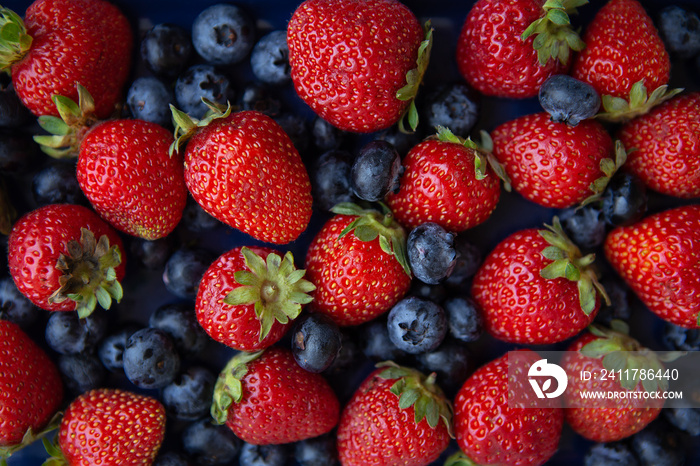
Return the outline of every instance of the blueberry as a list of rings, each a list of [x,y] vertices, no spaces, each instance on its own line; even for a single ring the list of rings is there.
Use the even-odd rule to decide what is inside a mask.
[[[167,261],[174,251],[175,247],[175,241],[173,236],[167,236],[153,240],[149,240],[137,237],[131,237],[129,247],[130,254],[129,259],[134,259],[141,265],[147,269],[151,270],[155,270],[163,268]]]
[[[463,234],[458,234],[455,239],[454,246],[456,254],[455,261],[455,265],[449,276],[444,280],[444,284],[449,288],[459,290],[463,289],[467,283],[475,274],[483,261],[483,255],[480,249],[475,245]]]
[[[176,296],[185,299],[195,299],[198,288],[199,282],[206,271],[215,258],[210,251],[200,248],[181,247],[175,251],[167,261],[163,274],[163,281],[167,289]]]
[[[479,107],[477,95],[470,87],[461,83],[440,86],[433,95],[428,97],[425,112],[426,121],[428,126],[433,128],[439,126],[447,127],[456,135],[466,138],[476,123],[479,115]]]
[[[426,374],[435,373],[436,377],[437,385],[452,399],[469,375],[470,365],[470,353],[467,347],[462,343],[454,340],[445,341],[435,350],[419,354],[417,358],[420,370]]]
[[[394,345],[389,337],[389,332],[387,326],[386,318],[378,318],[360,326],[360,349],[367,358],[375,362],[385,361],[389,360],[398,362],[407,358],[407,352]]]
[[[232,463],[238,454],[241,447],[241,440],[236,437],[231,429],[224,425],[214,425],[210,419],[206,418],[192,423],[182,432],[182,442],[185,451],[196,465],[209,466],[227,465]]]
[[[313,197],[317,207],[324,211],[329,211],[337,204],[348,202],[353,202],[355,199],[352,193],[350,182],[350,171],[352,163],[352,156],[349,152],[342,150],[331,150],[320,155],[312,167],[311,180],[314,193]]]
[[[600,110],[601,98],[592,86],[568,75],[552,75],[541,86],[539,90],[539,102],[542,107],[551,117],[552,121],[565,123],[571,126],[575,126],[581,121],[592,117]]]
[[[361,199],[369,201],[381,201],[390,192],[396,192],[399,187],[399,180],[403,170],[400,155],[392,143],[382,140],[375,140],[362,147],[356,157],[351,168],[351,184],[354,194]]]
[[[285,84],[291,81],[291,68],[289,62],[289,51],[286,38],[286,30],[275,30],[262,37],[255,45],[252,50],[250,59],[252,71],[256,78],[263,82],[275,85],[280,85]]]
[[[188,196],[187,202],[184,210],[180,224],[186,229],[193,232],[200,232],[211,231],[223,225],[220,221],[205,211],[193,198]]]
[[[202,366],[193,366],[184,371],[172,382],[164,387],[162,391],[162,401],[168,413],[175,419],[193,421],[206,416],[210,410],[216,377],[212,372]]]
[[[700,351],[700,329],[691,329],[675,325],[669,322],[664,322],[661,340],[664,345],[670,350],[676,351]]]
[[[166,127],[170,125],[172,116],[170,107],[175,101],[173,92],[160,80],[154,77],[141,77],[134,80],[128,90],[126,101],[128,107],[133,117],[137,119],[158,124]]]
[[[627,444],[622,442],[611,442],[609,443],[600,443],[594,444],[589,448],[584,457],[584,466],[640,466],[631,450]]]
[[[316,373],[323,372],[331,365],[339,353],[342,343],[339,327],[328,315],[312,312],[299,317],[295,323],[291,334],[292,349],[296,362],[305,370]]]
[[[661,10],[658,19],[658,26],[660,34],[668,51],[673,55],[683,58],[690,58],[700,53],[700,20],[695,12],[687,10],[677,5],[671,5]]]
[[[32,116],[31,112],[22,104],[15,91],[10,78],[8,74],[4,73],[0,73],[0,128],[16,128],[21,126],[28,122]]]
[[[178,452],[170,451],[164,452],[160,451],[152,466],[192,466],[192,464],[189,460],[184,454]]]
[[[362,351],[359,346],[357,340],[354,330],[342,327],[339,329],[341,340],[341,345],[337,355],[330,366],[326,370],[326,374],[338,374],[348,370],[356,368],[358,361],[362,360],[364,356]]]
[[[476,303],[470,297],[462,296],[449,297],[444,303],[443,307],[447,315],[448,326],[450,334],[453,338],[463,342],[474,342],[478,340],[483,333],[483,319]]]
[[[260,112],[274,118],[281,114],[282,107],[282,103],[279,97],[275,95],[266,85],[259,83],[254,83],[245,87],[242,91],[240,97],[239,104],[243,110],[251,110]]]
[[[662,409],[665,419],[676,428],[689,435],[695,437],[700,436],[700,408],[682,407],[672,407]]]
[[[291,113],[284,113],[274,118],[274,119],[291,139],[294,146],[299,153],[305,153],[309,147],[310,141],[310,137],[307,120],[300,115]]]
[[[610,306],[602,302],[601,307],[595,318],[596,322],[609,326],[610,322],[615,319],[616,320],[629,321],[632,310],[630,303],[630,289],[618,276],[604,276],[599,280],[611,300]]]
[[[255,25],[246,12],[234,5],[222,3],[210,6],[199,13],[192,24],[192,42],[197,53],[209,63],[217,65],[228,65],[240,62],[248,55],[255,42]]]
[[[611,179],[603,194],[602,201],[602,211],[605,221],[614,226],[627,226],[643,218],[647,210],[648,198],[645,185],[637,176],[627,172],[618,172]]]
[[[24,329],[30,326],[37,321],[39,317],[43,312],[18,290],[12,278],[3,276],[0,280],[0,320],[7,320],[15,323]]]
[[[142,58],[150,69],[157,75],[173,78],[182,72],[186,67],[192,54],[193,48],[189,32],[181,26],[167,23],[162,23],[154,26],[146,33],[141,43],[140,53]]]
[[[436,349],[444,339],[448,330],[447,318],[442,307],[429,301],[414,297],[408,297],[400,301],[389,311],[387,324],[388,334],[391,341],[396,347],[410,354],[418,354]]]
[[[81,394],[90,390],[102,387],[106,379],[106,372],[98,357],[91,353],[80,353],[78,354],[66,354],[59,356],[57,363],[58,368],[65,386],[68,390],[75,395]]]
[[[417,279],[427,284],[437,284],[450,275],[456,264],[456,251],[454,245],[455,236],[436,223],[428,222],[416,227],[409,233],[407,241],[407,254],[411,270]]]
[[[161,388],[171,383],[178,374],[180,367],[180,358],[173,342],[169,335],[162,330],[151,328],[145,328],[133,333],[127,341],[123,355],[124,371],[128,379],[139,388],[150,389]]]
[[[161,306],[152,313],[149,319],[149,326],[166,332],[172,339],[176,348],[183,356],[188,357],[195,356],[201,353],[209,340],[208,335],[199,324],[195,313],[194,306],[189,304],[188,303],[169,303]]]
[[[226,105],[233,97],[233,89],[227,76],[219,72],[212,66],[204,64],[200,64],[189,67],[177,78],[174,91],[175,99],[180,110],[197,119],[202,119],[209,109],[202,101],[202,97],[217,104]]]
[[[344,141],[346,133],[321,118],[317,117],[313,121],[311,125],[311,130],[312,140],[316,148],[323,153],[326,152],[339,149]]]
[[[57,204],[59,203],[78,204],[87,206],[89,203],[83,193],[77,180],[75,163],[68,161],[57,161],[49,164],[37,172],[32,179],[32,192],[35,202],[39,205]]]
[[[300,466],[332,466],[338,464],[336,445],[333,437],[327,434],[313,438],[300,441],[294,444],[294,458]]]
[[[630,440],[632,450],[636,455],[639,460],[641,466],[679,466],[685,464],[685,452],[681,445],[678,433],[661,418],[646,427],[641,431],[633,435]]]
[[[385,141],[393,145],[401,157],[405,156],[412,148],[420,142],[420,138],[417,132],[409,132],[401,131],[398,127],[398,125],[393,125],[392,127],[377,134],[376,139],[379,140]]]
[[[108,320],[107,314],[102,309],[98,309],[85,318],[79,318],[76,312],[53,312],[48,319],[45,330],[45,338],[48,345],[55,351],[61,354],[73,354],[92,351],[97,345],[107,332]]]
[[[100,343],[98,349],[98,357],[107,370],[111,372],[123,372],[123,365],[124,361],[123,357],[127,342],[131,335],[142,328],[139,324],[125,323],[120,328],[106,336]]]
[[[419,280],[413,280],[409,294],[417,297],[431,301],[437,304],[441,304],[447,296],[447,288],[442,283],[434,285],[427,284]]]
[[[601,210],[595,203],[591,203],[582,207],[571,208],[563,210],[559,216],[562,226],[567,234],[577,246],[584,250],[588,250],[596,248],[602,244],[606,235],[606,223],[603,217]]]
[[[239,466],[285,466],[289,453],[285,445],[255,445],[244,442],[242,445],[239,456]]]

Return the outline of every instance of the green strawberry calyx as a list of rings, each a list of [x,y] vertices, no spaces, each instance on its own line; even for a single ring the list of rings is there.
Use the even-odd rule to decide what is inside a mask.
[[[229,408],[235,403],[239,403],[242,399],[243,393],[242,380],[248,372],[248,364],[259,358],[264,352],[264,350],[252,353],[240,352],[230,359],[222,371],[221,371],[215,384],[211,408],[210,412],[214,422],[220,425],[224,424],[227,420]]]
[[[440,387],[436,383],[436,373],[427,376],[415,369],[398,365],[391,361],[377,363],[377,368],[384,368],[378,375],[381,379],[397,381],[391,386],[390,391],[399,398],[398,405],[400,409],[414,408],[414,420],[416,424],[425,419],[431,429],[435,429],[440,421],[444,424],[450,436],[454,438],[452,423],[453,409]]]
[[[120,301],[123,295],[123,288],[117,279],[116,268],[121,262],[121,251],[117,245],[110,246],[108,237],[104,234],[97,241],[92,231],[82,227],[80,241],[72,240],[66,244],[67,254],[61,253],[55,267],[64,273],[58,278],[60,287],[47,299],[51,303],[60,303],[68,299],[74,301],[79,318],[84,318],[90,315],[99,303],[102,308],[109,309],[113,300]]]
[[[233,109],[229,102],[225,107],[221,105],[202,97],[202,102],[209,108],[202,119],[197,119],[178,109],[174,105],[170,105],[174,130],[174,140],[169,149],[170,157],[174,153],[178,153],[181,147],[201,128],[208,126],[212,121],[230,116]]]
[[[596,272],[592,266],[596,255],[590,254],[583,256],[580,250],[568,237],[562,227],[558,217],[554,217],[552,225],[545,225],[546,229],[539,230],[539,234],[544,238],[549,245],[541,251],[542,256],[552,261],[540,271],[540,276],[548,280],[560,278],[564,278],[577,283],[580,307],[587,316],[595,309],[598,293],[602,296],[606,303],[610,305],[610,299],[602,285],[598,280]]]
[[[542,7],[544,12],[542,16],[527,27],[521,36],[521,40],[525,40],[534,35],[533,47],[537,52],[540,65],[544,66],[550,59],[558,60],[563,66],[567,64],[572,50],[581,51],[585,46],[578,33],[571,28],[570,15],[577,13],[576,8],[588,4],[588,0],[547,0]]]
[[[363,242],[370,242],[378,239],[382,251],[396,259],[407,275],[411,276],[411,271],[408,261],[405,230],[395,220],[392,211],[385,205],[380,203],[383,213],[373,209],[365,209],[353,203],[339,203],[330,210],[335,214],[353,216],[357,217],[339,234],[339,239],[351,233],[359,240]]]
[[[27,32],[25,25],[21,17],[11,10],[0,6],[0,71],[8,71],[12,65],[22,59],[30,49],[33,39]]]
[[[445,461],[444,466],[480,466],[468,457],[467,457],[465,453],[460,450],[458,450],[447,458]]]
[[[396,92],[396,99],[403,101],[411,101],[406,111],[399,120],[398,125],[400,131],[404,133],[414,132],[418,125],[419,116],[415,101],[418,92],[429,63],[433,42],[433,33],[434,29],[430,21],[427,21],[424,26],[424,38],[419,47],[416,62],[417,67],[408,71],[406,75],[406,84]],[[403,119],[407,119],[411,131],[407,130]]]
[[[0,446],[0,465],[6,465],[6,460],[13,454],[25,447],[40,439],[43,439],[46,435],[55,430],[59,427],[62,417],[62,413],[58,412],[50,419],[46,426],[36,432],[31,428],[27,429],[21,441],[17,444],[12,445]]]
[[[38,143],[42,151],[53,158],[75,158],[79,152],[81,142],[85,135],[98,121],[95,115],[95,101],[86,88],[78,83],[77,87],[79,99],[78,103],[67,97],[58,95],[51,97],[61,117],[43,115],[38,118],[38,124],[50,135],[35,135],[33,139]]]
[[[654,107],[670,99],[683,91],[683,88],[669,89],[667,85],[662,85],[653,90],[649,95],[643,79],[633,84],[628,98],[616,97],[608,95],[601,96],[601,103],[603,110],[594,117],[605,122],[616,123],[624,123],[636,117],[647,113]]]
[[[313,298],[308,294],[316,289],[315,285],[309,281],[304,279],[305,270],[295,268],[292,252],[287,252],[282,259],[279,254],[271,253],[264,259],[248,248],[244,246],[241,251],[246,265],[249,270],[239,270],[234,273],[234,278],[239,285],[225,297],[224,302],[230,305],[254,305],[254,311],[261,325],[259,341],[263,340],[269,333],[275,321],[285,324],[294,319],[301,313],[302,306],[311,302]]]
[[[56,436],[53,441],[48,440],[47,438],[43,438],[42,441],[44,447],[49,457],[41,466],[68,466],[68,462],[59,446],[59,438],[60,437]]]
[[[582,201],[579,207],[581,207],[600,200],[604,194],[605,190],[615,173],[620,169],[627,159],[628,153],[621,140],[615,140],[615,158],[605,158],[601,160],[599,166],[604,175],[593,181],[589,187],[593,194]]]

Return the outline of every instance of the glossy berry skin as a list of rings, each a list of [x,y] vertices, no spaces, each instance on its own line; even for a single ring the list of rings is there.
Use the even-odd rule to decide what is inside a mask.
[[[60,372],[67,391],[74,395],[78,395],[88,391],[102,387],[106,381],[107,370],[101,362],[98,356],[90,352],[85,353],[67,354],[60,355],[57,361],[57,365]]]
[[[655,107],[647,114],[638,117],[624,125],[618,133],[618,137],[626,147],[636,149],[629,152],[625,168],[640,178],[646,186],[655,191],[671,196],[682,198],[695,198],[700,196],[700,92],[693,92],[677,96]]]
[[[200,355],[205,348],[209,340],[207,335],[198,323],[193,305],[188,302],[175,302],[162,305],[155,310],[149,318],[148,324],[152,328],[160,329],[168,334],[173,341],[177,350],[182,356],[191,357]]]
[[[88,392],[74,399],[66,410],[57,435],[59,447],[68,463],[77,466],[87,466],[95,464],[126,464],[146,466],[152,463],[162,443],[165,432],[165,410],[160,402],[151,397],[118,389],[103,388]]]
[[[351,169],[353,161],[353,157],[348,151],[335,149],[323,153],[315,160],[311,174],[311,181],[314,195],[313,198],[317,207],[324,211],[329,211],[336,205],[343,202],[351,202],[355,199],[351,185]]]
[[[172,340],[168,334],[161,330],[152,328],[144,328],[133,333],[127,340],[123,355],[123,366],[125,375],[137,388],[152,389],[162,388],[171,383],[178,374],[181,366],[181,360]]]
[[[230,65],[240,62],[247,56],[254,44],[255,36],[255,24],[243,9],[231,4],[221,3],[203,9],[195,19],[192,25],[192,42],[197,53],[209,63],[216,65]]]
[[[358,325],[371,320],[386,312],[408,292],[411,284],[411,278],[404,270],[396,259],[383,251],[377,238],[369,242],[363,242],[350,233],[339,239],[341,232],[355,220],[355,216],[338,214],[327,221],[311,242],[306,257],[307,278],[318,287],[313,293],[315,310],[330,315],[339,326]]]
[[[551,262],[540,253],[549,245],[536,229],[525,229],[513,233],[499,243],[487,256],[474,277],[471,290],[473,298],[481,309],[486,331],[497,338],[509,342],[527,344],[547,344],[562,341],[578,333],[591,323],[600,306],[600,300],[597,295],[594,309],[588,316],[584,313],[579,302],[577,283],[564,278],[546,279],[540,276],[540,271]]]
[[[456,57],[459,70],[469,84],[484,95],[513,98],[524,98],[536,96],[539,88],[548,77],[554,74],[565,73],[567,68],[557,61],[549,60],[545,66],[539,64],[537,53],[533,48],[533,37],[521,41],[521,36],[528,26],[543,15],[542,2],[538,0],[478,0],[472,7],[463,26],[458,39]]]
[[[399,153],[391,143],[381,140],[375,140],[362,147],[353,162],[351,170],[351,183],[354,194],[361,199],[368,201],[381,201],[390,192],[397,192],[399,185],[399,179],[403,170]]]
[[[284,466],[287,460],[288,454],[288,450],[286,445],[256,445],[244,443],[241,448],[239,456],[239,466]]]
[[[176,154],[169,155],[168,150],[172,140],[172,134],[159,125],[141,120],[111,120],[93,127],[81,142],[77,168],[77,178],[82,190],[99,215],[119,230],[129,234],[151,240],[167,236],[180,221],[187,197],[187,192],[183,177],[182,158]]]
[[[423,29],[415,16],[406,6],[395,0],[372,0],[363,2],[326,0],[307,0],[298,7],[290,19],[287,30],[292,78],[297,94],[321,117],[341,129],[354,132],[369,133],[390,127],[397,122],[408,106],[408,102],[397,99],[396,94],[406,83],[406,72],[415,68],[419,46],[424,37]]]
[[[162,401],[167,411],[174,419],[190,421],[194,421],[203,417],[209,413],[216,378],[212,372],[201,366],[193,366],[184,371],[174,380],[162,389]]]
[[[175,83],[174,92],[175,101],[180,109],[192,117],[202,119],[209,108],[202,101],[202,97],[224,106],[233,98],[234,92],[228,77],[213,66],[208,64],[194,64],[179,75]]]
[[[674,208],[651,215],[632,225],[616,228],[609,233],[604,244],[605,256],[614,269],[630,287],[641,301],[654,313],[663,319],[680,326],[688,328],[699,328],[698,316],[700,315],[700,284],[697,279],[700,267],[700,205],[689,205]]]
[[[252,50],[250,59],[252,72],[259,81],[273,85],[283,85],[291,80],[291,71],[289,63],[289,50],[286,39],[286,30],[275,30],[262,37],[255,45]]]
[[[601,210],[604,220],[609,224],[615,226],[626,226],[641,220],[645,215],[647,211],[648,201],[647,189],[643,182],[635,175],[629,172],[621,172],[614,175],[603,194],[601,205]]]
[[[586,29],[582,38],[586,46],[574,59],[570,74],[575,78],[592,85],[601,96],[606,95],[627,98],[633,84],[641,80],[650,92],[669,81],[670,58],[652,21],[641,4],[636,0],[611,0],[602,6]]]
[[[553,121],[566,123],[575,127],[580,121],[593,117],[600,109],[601,101],[600,97],[592,86],[567,75],[560,74],[551,76],[543,83],[538,92],[538,100],[545,111],[550,114]]]
[[[34,174],[32,181],[32,191],[33,197],[38,205],[42,205],[62,203],[73,204],[90,205],[82,191],[76,177],[75,165],[73,163],[57,162],[49,165]]]
[[[61,354],[74,354],[84,352],[92,352],[105,335],[107,331],[108,317],[106,313],[99,310],[82,319],[75,313],[63,312],[51,314],[46,324],[45,337],[47,343],[51,349]]]
[[[447,319],[443,308],[433,302],[414,297],[409,297],[400,301],[388,312],[387,327],[389,337],[393,344],[403,351],[412,354],[418,354],[434,350],[441,344],[447,333],[448,328]]]
[[[191,194],[204,210],[221,221],[250,235],[258,240],[279,244],[284,244],[293,241],[307,228],[311,215],[312,197],[309,177],[298,153],[287,134],[270,117],[255,111],[241,111],[223,119],[218,119],[198,131],[188,143],[185,153],[185,181]]]
[[[594,443],[586,452],[584,458],[584,466],[638,466],[639,462],[628,444],[623,442],[610,442],[608,443]]]
[[[341,464],[348,466],[399,464],[410,466],[423,466],[435,461],[446,448],[450,439],[448,431],[441,419],[435,428],[431,428],[425,418],[416,424],[414,417],[414,406],[403,409],[399,407],[399,397],[389,390],[397,380],[383,378],[379,376],[383,369],[379,368],[370,373],[357,389],[343,410],[337,432],[337,448]]]
[[[0,279],[0,320],[7,320],[15,323],[24,329],[36,322],[43,312],[18,290],[11,277],[5,276]]]
[[[29,52],[19,61],[13,64],[11,70],[14,87],[23,104],[37,116],[44,115],[58,116],[58,112],[52,99],[53,95],[62,95],[77,101],[78,95],[75,83],[83,85],[95,99],[95,113],[100,118],[106,118],[114,111],[115,105],[120,98],[130,70],[133,38],[130,23],[117,7],[105,0],[37,0],[27,8],[24,19],[27,32],[33,39]]]
[[[456,265],[456,252],[454,244],[455,235],[447,232],[436,223],[429,222],[412,229],[407,240],[407,251],[410,267],[415,277],[425,283],[436,285],[449,275]]]
[[[334,361],[338,355],[342,346],[342,337],[338,325],[328,316],[322,313],[312,312],[297,319],[291,333],[292,345],[292,351],[297,362],[302,368],[311,372],[319,373],[325,371]]]
[[[179,298],[188,299],[193,299],[197,296],[199,282],[204,274],[215,258],[214,254],[205,248],[183,246],[176,250],[169,258],[165,265],[163,273],[163,281],[168,291]]]
[[[439,87],[434,93],[428,96],[424,111],[427,127],[434,128],[438,126],[448,127],[456,135],[465,138],[469,136],[471,131],[478,121],[480,106],[479,97],[477,93],[464,83],[456,83]]]
[[[468,296],[453,296],[444,301],[443,307],[447,315],[449,334],[455,339],[465,343],[477,341],[481,336],[483,332],[483,319],[480,310],[474,301]]]
[[[140,325],[127,323],[114,331],[108,335],[101,341],[97,350],[97,354],[101,362],[109,372],[123,373],[123,356],[126,345],[130,336],[137,331],[141,329]]]
[[[561,123],[553,122],[547,112],[540,112],[515,118],[496,127],[491,134],[494,146],[493,154],[504,167],[512,182],[513,189],[525,198],[542,206],[554,208],[565,208],[577,205],[593,194],[589,184],[604,175],[600,168],[600,160],[612,157],[613,151],[613,141],[605,128],[596,120],[586,120],[574,127]]]
[[[433,222],[450,232],[458,233],[482,223],[491,215],[500,198],[500,181],[492,170],[487,170],[485,179],[477,180],[474,165],[474,149],[470,149],[458,143],[433,140],[425,140],[412,148],[402,161],[405,169],[400,181],[399,192],[388,194],[386,201],[393,212],[398,222],[407,228],[414,228],[424,223]]]
[[[149,77],[141,77],[134,80],[128,90],[126,100],[127,105],[134,118],[158,124],[165,127],[169,127],[171,120],[171,114],[169,105],[175,102],[174,94],[170,88],[162,81],[156,78],[148,76]]]
[[[496,464],[541,465],[547,462],[557,450],[564,422],[564,410],[552,400],[547,405],[538,404],[534,407],[525,402],[509,401],[509,370],[513,374],[525,372],[529,367],[509,367],[510,352],[485,364],[475,371],[464,383],[457,393],[454,403],[454,425],[457,444],[466,455],[477,464]],[[521,350],[517,362],[529,361],[534,362],[541,358],[531,350]],[[522,386],[520,390],[529,390],[530,386]]]
[[[67,254],[67,243],[72,240],[80,240],[81,228],[87,228],[99,239],[103,234],[108,237],[110,245],[116,245],[121,252],[122,262],[115,268],[118,282],[124,277],[126,260],[122,241],[117,232],[91,210],[83,206],[68,204],[51,204],[39,208],[24,215],[14,225],[8,241],[8,253],[10,273],[18,289],[36,305],[43,309],[51,311],[70,311],[76,309],[76,303],[72,300],[50,303],[47,299],[60,287],[59,280],[62,272],[55,267],[60,255]]]
[[[670,5],[661,10],[658,15],[658,24],[659,32],[664,42],[666,48],[671,55],[686,59],[697,55],[700,51],[700,19],[695,12],[677,5]]]
[[[56,366],[48,356],[17,324],[0,319],[0,410],[3,414],[0,423],[0,448],[21,443],[25,432],[30,428],[36,433],[44,427],[58,409],[63,397],[63,384]]]
[[[181,26],[168,23],[159,23],[145,33],[140,46],[141,57],[146,64],[156,75],[171,78],[176,77],[186,66],[193,53],[193,48],[189,32]]]
[[[594,203],[581,207],[573,207],[562,211],[559,217],[563,227],[569,236],[576,245],[585,250],[591,250],[596,248],[602,244],[606,235],[606,220],[600,207]]]
[[[293,456],[299,464],[309,466],[318,466],[336,464],[338,460],[335,444],[335,438],[331,435],[325,434],[321,436],[301,441],[294,444]]]

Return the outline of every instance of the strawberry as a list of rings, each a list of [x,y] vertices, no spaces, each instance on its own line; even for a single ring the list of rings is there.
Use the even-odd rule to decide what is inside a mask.
[[[122,12],[113,4],[104,0],[36,0],[27,8],[24,21],[13,11],[0,7],[0,25],[3,29],[3,43],[0,47],[0,70],[10,71],[14,87],[23,104],[36,115],[59,115],[51,98],[60,94],[77,100],[76,84],[82,84],[96,99],[96,114],[103,119],[114,111],[130,72],[133,38],[130,24]]]
[[[625,169],[635,174],[650,188],[663,194],[684,198],[700,197],[700,93],[696,92],[676,97],[659,105],[645,115],[639,116],[624,125],[617,135],[625,146],[633,150],[629,153]]]
[[[391,127],[409,110],[409,121],[414,130],[417,124],[417,111],[413,102],[428,64],[431,45],[432,30],[428,25],[426,33],[410,9],[396,0],[305,0],[294,12],[287,26],[287,38],[292,79],[297,93],[320,117],[341,129],[354,132],[367,133]]]
[[[226,425],[243,441],[259,445],[290,443],[319,436],[332,430],[338,422],[340,407],[338,399],[322,375],[306,371],[297,364],[290,349],[273,346],[265,350],[255,353],[240,353],[232,358],[220,374],[215,386],[212,413],[215,422]]]
[[[556,452],[564,423],[564,412],[555,399],[549,398],[535,403],[529,399],[514,401],[508,390],[523,392],[531,389],[526,381],[529,367],[539,359],[539,355],[531,350],[517,351],[517,358],[508,353],[483,365],[468,378],[457,393],[454,403],[454,426],[457,443],[461,451],[451,457],[445,464],[450,465],[465,464],[534,466],[544,464]]]
[[[230,106],[224,113],[212,106],[212,116],[199,121],[194,120],[179,110],[172,108],[179,136],[173,147],[174,151],[189,138],[184,154],[185,166],[185,181],[190,194],[204,210],[221,221],[259,240],[279,244],[288,243],[298,238],[308,225],[312,210],[312,200],[310,179],[300,156],[289,137],[271,117],[256,111],[242,111],[230,114]]]
[[[406,233],[388,210],[382,213],[372,209],[363,209],[356,205],[343,203],[333,208],[334,216],[326,222],[311,242],[307,251],[306,260],[307,277],[316,287],[313,296],[314,309],[330,316],[340,326],[357,325],[371,320],[388,311],[408,292],[411,284],[411,274],[406,255]]]
[[[473,5],[462,27],[457,43],[456,58],[460,72],[470,85],[485,95],[512,98],[524,98],[536,96],[541,85],[549,76],[566,72],[570,64],[569,57],[570,49],[579,50],[584,46],[577,34],[571,30],[568,15],[576,12],[576,8],[587,1],[565,0],[557,2],[544,2],[540,0],[478,0]]]
[[[8,259],[10,273],[18,289],[38,307],[51,311],[77,311],[80,317],[88,316],[98,303],[105,309],[109,308],[113,298],[119,301],[122,295],[121,281],[125,273],[124,247],[119,235],[93,211],[83,206],[67,204],[52,204],[39,208],[24,215],[14,224],[8,240]]]
[[[425,466],[436,460],[447,447],[452,436],[452,409],[439,386],[435,384],[435,373],[428,377],[414,369],[384,362],[370,374],[356,390],[343,409],[337,431],[337,449],[340,462],[345,466],[354,466],[399,464],[407,466]]]
[[[556,216],[552,225],[544,229],[530,228],[513,233],[500,242],[486,257],[474,277],[472,284],[472,295],[481,310],[486,330],[495,337],[508,342],[527,344],[547,344],[562,341],[582,331],[594,318],[600,306],[600,294],[607,298],[591,266],[594,260],[593,254],[583,256],[580,251],[565,234]]]
[[[664,378],[651,378],[640,380],[640,372],[664,370],[662,363],[654,353],[646,350],[635,340],[629,336],[626,324],[620,321],[614,321],[613,328],[605,329],[592,326],[589,331],[581,335],[567,348],[561,363],[568,376],[567,388],[564,394],[566,422],[580,435],[595,442],[610,442],[624,439],[643,429],[660,414],[664,400],[641,397],[624,396],[624,392],[653,392],[664,389]],[[583,396],[581,392],[618,393],[616,398],[597,399]],[[591,375],[587,380],[580,376],[586,371]]]
[[[700,205],[687,205],[673,208],[650,215],[631,225],[616,228],[608,234],[603,245],[605,256],[614,269],[625,281],[640,299],[653,313],[666,320],[682,327],[693,328],[700,328],[700,260]]]
[[[313,299],[307,293],[314,290],[314,284],[302,278],[305,271],[295,269],[292,254],[288,252],[283,257],[277,252],[267,247],[237,247],[221,255],[207,270],[200,281],[195,308],[199,322],[212,338],[230,347],[244,351],[257,351],[265,348],[280,340],[296,317],[300,314],[302,307]]]
[[[50,421],[58,409],[63,397],[63,385],[58,369],[44,351],[16,324],[8,321],[0,320],[0,414],[0,463],[16,451],[56,427]]]
[[[493,154],[503,166],[513,185],[513,189],[525,198],[542,206],[554,208],[567,208],[579,204],[601,190],[591,185],[599,179],[607,179],[610,174],[600,163],[611,164],[614,151],[614,144],[612,138],[601,124],[594,120],[585,120],[575,126],[552,121],[548,113],[540,112],[515,118],[496,127],[491,133],[493,141]]]
[[[484,153],[473,141],[459,138],[446,128],[439,128],[436,137],[428,139],[413,147],[402,161],[404,172],[401,178],[398,192],[390,192],[386,199],[397,220],[407,228],[414,228],[424,223],[433,222],[452,232],[461,232],[484,222],[491,214],[497,205],[500,198],[500,187],[499,176],[503,176],[499,166],[488,164],[494,162],[492,155]]]
[[[46,444],[47,450],[52,456],[45,464],[49,466],[63,466],[120,465],[147,466],[152,464],[164,439],[166,419],[165,409],[159,401],[152,397],[120,389],[101,388],[84,393],[73,400],[65,411],[56,439],[56,444]]]

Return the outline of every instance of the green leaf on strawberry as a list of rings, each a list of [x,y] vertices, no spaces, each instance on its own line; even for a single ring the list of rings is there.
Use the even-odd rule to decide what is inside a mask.
[[[615,159],[609,158],[602,159],[599,164],[600,169],[605,175],[593,181],[590,185],[590,190],[594,193],[583,201],[580,204],[581,207],[600,200],[605,190],[613,176],[622,166],[626,162],[628,154],[623,144],[620,140],[615,140]]]
[[[396,98],[402,101],[410,101],[410,105],[406,111],[401,117],[398,122],[400,132],[408,133],[404,123],[404,118],[408,118],[408,124],[411,129],[410,132],[414,132],[418,125],[418,111],[415,104],[415,100],[424,75],[428,66],[433,43],[433,28],[430,21],[427,21],[424,26],[425,36],[418,49],[418,55],[416,61],[416,68],[409,70],[406,75],[406,85],[397,91]]]
[[[594,116],[603,121],[617,123],[623,123],[631,120],[638,116],[646,114],[654,107],[670,99],[683,91],[682,88],[669,89],[668,85],[662,85],[655,88],[649,95],[643,79],[632,85],[628,99],[607,95],[601,95],[601,102],[603,111]]]
[[[241,401],[242,397],[242,387],[241,380],[248,373],[247,365],[262,355],[264,351],[260,351],[252,353],[241,352],[229,360],[229,361],[220,373],[214,388],[213,400],[211,408],[211,416],[217,424],[225,424],[228,414],[228,410],[232,403]]]
[[[569,59],[571,50],[578,51],[583,50],[585,45],[576,32],[572,30],[569,15],[577,12],[576,8],[588,3],[588,0],[548,0],[543,4],[544,15],[529,25],[520,38],[524,40],[534,35],[533,48],[537,51],[539,62],[543,66],[551,59],[557,60],[566,66]]]
[[[172,120],[174,128],[174,136],[175,140],[169,150],[170,155],[179,151],[180,147],[189,139],[194,135],[198,128],[202,128],[208,126],[212,121],[223,118],[227,118],[233,110],[229,102],[225,108],[202,97],[202,101],[208,108],[204,118],[198,119],[191,117],[171,104],[170,107],[172,115]]]
[[[27,34],[27,30],[21,17],[11,10],[6,8],[0,7],[0,71],[9,70],[12,64],[20,60],[29,50],[33,40],[31,36]]]

